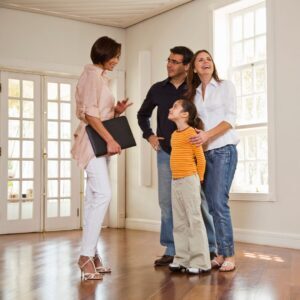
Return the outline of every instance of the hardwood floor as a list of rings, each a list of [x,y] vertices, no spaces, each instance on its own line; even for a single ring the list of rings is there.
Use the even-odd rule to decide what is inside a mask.
[[[294,250],[240,243],[236,243],[236,252],[237,268],[234,272],[224,273],[215,270],[205,275],[195,276],[189,276],[185,274],[171,274],[167,267],[153,268],[153,261],[164,251],[159,245],[159,233],[128,230],[104,229],[101,236],[100,248],[103,258],[107,265],[112,267],[113,272],[104,276],[103,281],[80,281],[80,272],[76,263],[78,258],[81,232],[77,231],[61,232],[57,233],[5,235],[0,236],[0,300],[74,300],[78,299],[91,300],[142,300],[146,299],[159,300],[229,299],[242,300],[300,299],[300,250]]]

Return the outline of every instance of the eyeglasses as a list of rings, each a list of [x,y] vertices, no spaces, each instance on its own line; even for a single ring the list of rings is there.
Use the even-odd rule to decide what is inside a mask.
[[[176,60],[168,58],[167,60],[167,64],[168,63],[175,65],[183,64],[183,62],[180,62]]]

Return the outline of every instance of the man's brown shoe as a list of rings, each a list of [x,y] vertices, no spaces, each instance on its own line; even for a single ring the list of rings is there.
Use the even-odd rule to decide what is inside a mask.
[[[155,259],[154,266],[167,266],[171,263],[173,262],[173,258],[174,258],[173,256],[165,255],[162,256],[162,257],[156,260]]]

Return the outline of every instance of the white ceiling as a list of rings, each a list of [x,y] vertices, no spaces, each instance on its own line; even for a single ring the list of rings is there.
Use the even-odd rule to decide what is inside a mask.
[[[0,0],[0,7],[3,7],[28,11],[38,13],[51,15],[97,24],[125,28],[149,18],[172,9],[183,4],[194,0]]]

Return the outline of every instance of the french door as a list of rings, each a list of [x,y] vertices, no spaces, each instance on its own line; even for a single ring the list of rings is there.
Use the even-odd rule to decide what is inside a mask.
[[[71,135],[76,125],[71,117],[74,113],[74,100],[75,80],[16,73],[1,72],[1,102],[0,111],[1,115],[0,122],[1,129],[0,140],[1,149],[0,164],[1,185],[0,192],[0,233],[32,232],[46,230],[58,230],[79,228],[80,224],[79,212],[80,202],[80,173],[70,158]]]

